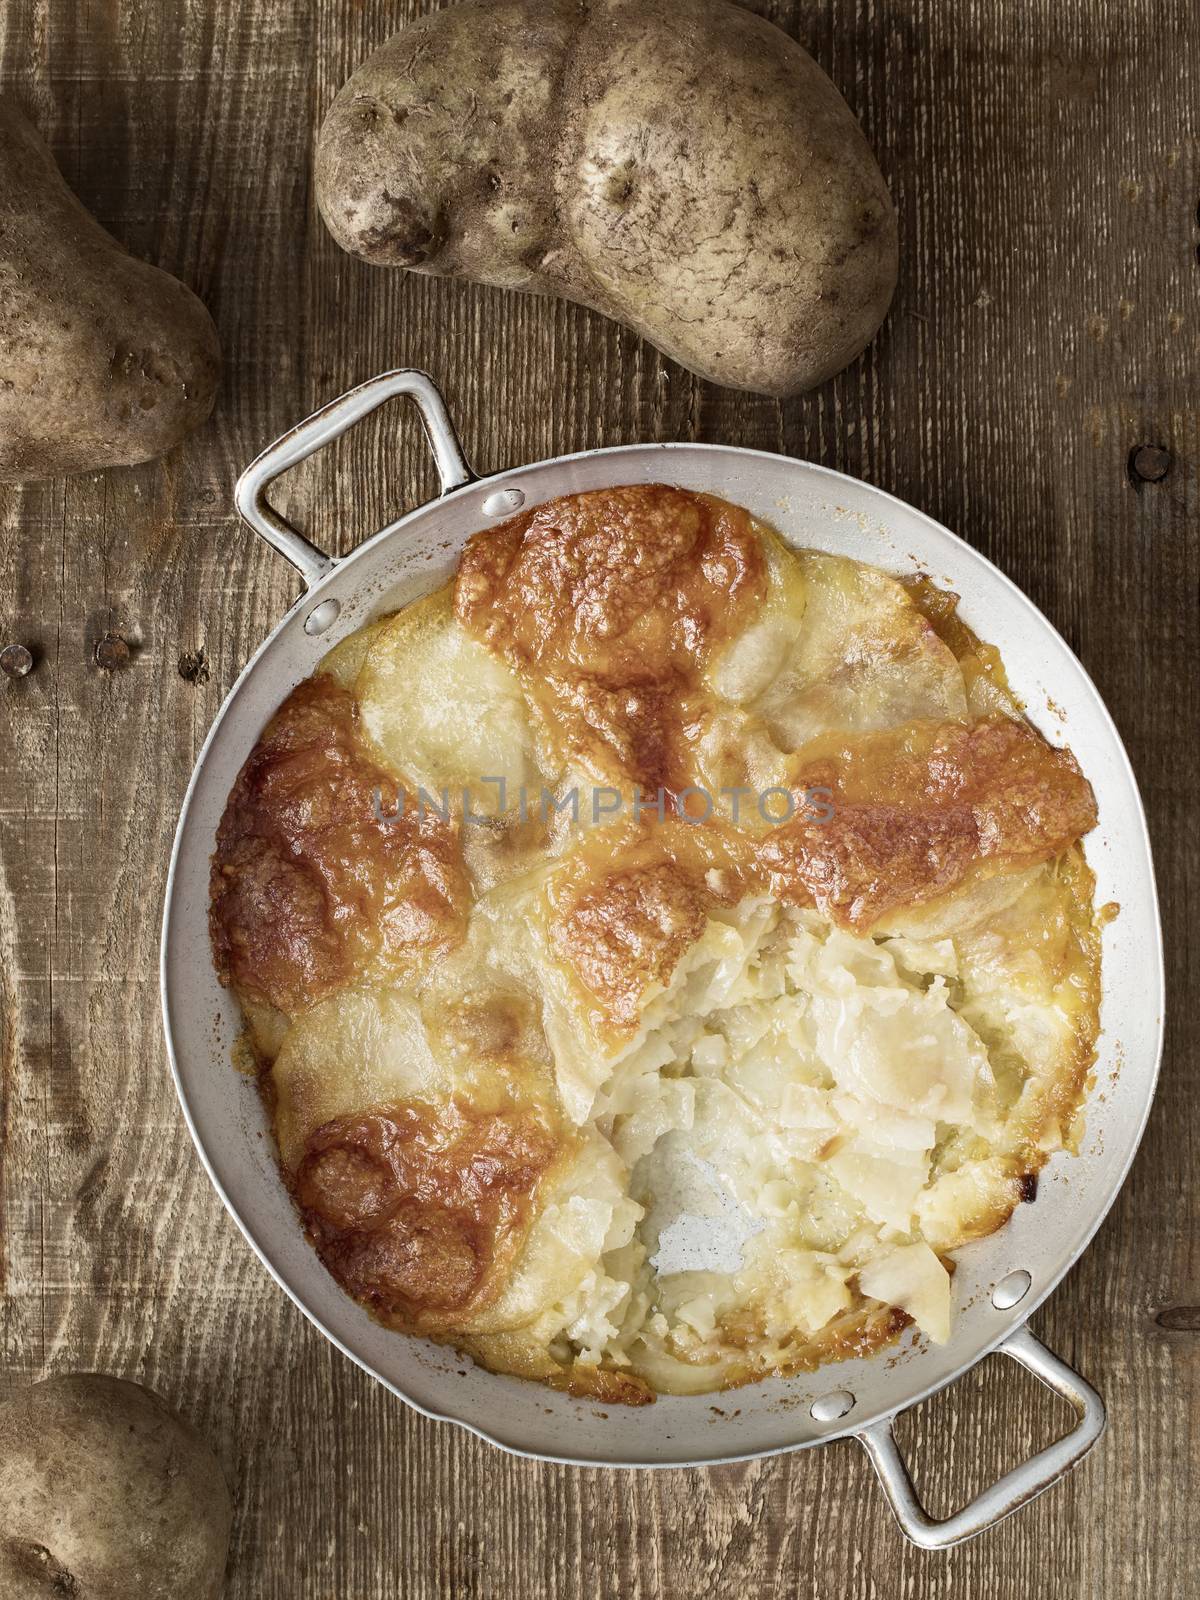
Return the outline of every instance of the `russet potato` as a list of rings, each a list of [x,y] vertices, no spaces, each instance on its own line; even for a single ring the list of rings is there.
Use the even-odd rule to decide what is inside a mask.
[[[726,0],[471,0],[415,21],[378,50],[344,85],[322,126],[316,158],[317,200],[337,243],[368,261],[576,300],[628,325],[690,370],[721,384],[782,397],[814,386],[846,366],[871,339],[886,313],[897,275],[897,222],[881,173],[857,123],[834,85],[801,46],[769,22]]]
[[[169,274],[129,255],[93,218],[67,186],[41,137],[11,100],[0,100],[0,482],[36,479],[139,463],[164,454],[209,417],[221,366],[214,322],[198,297]]]
[[[74,1596],[81,1600],[220,1600],[229,1545],[233,1508],[221,1467],[207,1444],[157,1396],[139,1384],[97,1374],[73,1374],[49,1379],[15,1394],[0,1406],[0,1595],[5,1600],[47,1600]]]

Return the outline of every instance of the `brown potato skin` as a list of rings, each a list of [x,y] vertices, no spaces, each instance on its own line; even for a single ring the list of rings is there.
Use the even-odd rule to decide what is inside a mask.
[[[573,299],[627,324],[687,368],[714,382],[782,397],[813,387],[849,363],[873,337],[887,310],[897,277],[897,221],[882,176],[858,125],[833,84],[805,51],[778,28],[727,0],[470,0],[412,23],[377,51],[342,88],[321,129],[316,158],[316,199],[336,242],[370,262]]]
[[[85,1600],[220,1600],[230,1537],[233,1507],[220,1465],[206,1443],[152,1392],[134,1383],[92,1373],[56,1377],[19,1392],[0,1406],[0,1595],[5,1600],[50,1600],[76,1595]]]
[[[215,327],[205,307],[185,286],[165,272],[132,257],[96,222],[66,185],[45,143],[10,100],[0,100],[0,481],[21,481],[133,464],[161,456],[207,419],[213,406],[220,369],[220,351]]]

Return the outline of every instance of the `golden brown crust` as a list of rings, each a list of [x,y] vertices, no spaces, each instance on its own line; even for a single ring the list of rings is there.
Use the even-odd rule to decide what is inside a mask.
[[[591,770],[618,775],[650,790],[687,784],[680,757],[682,703],[714,649],[731,636],[762,601],[766,580],[762,548],[747,512],[715,498],[658,485],[634,485],[554,500],[467,542],[454,593],[458,621],[520,672],[566,764],[576,759]]]
[[[466,899],[465,879],[454,828],[429,812],[422,819],[411,806],[400,817],[397,782],[371,759],[358,739],[356,701],[332,677],[320,676],[299,684],[269,723],[238,776],[220,824],[211,875],[210,930],[218,971],[241,995],[292,1015],[339,988],[379,953],[392,963],[446,947],[460,935]]]
[[[464,551],[454,599],[458,620],[509,662],[546,718],[562,757],[616,782],[667,792],[668,804],[694,778],[690,743],[710,706],[699,677],[712,652],[751,621],[765,594],[765,567],[759,538],[747,514],[708,497],[651,484],[587,494],[552,502],[471,540]],[[743,877],[794,903],[814,903],[843,924],[865,929],[892,907],[936,898],[985,863],[994,872],[1050,858],[1095,824],[1090,790],[1068,752],[1054,751],[1029,724],[1009,716],[992,716],[976,722],[923,723],[808,745],[794,760],[794,790],[830,789],[835,810],[830,821],[812,821],[801,798],[795,822],[758,839],[746,828],[724,846]],[[914,600],[949,647],[1004,689],[1002,669],[931,586],[913,585]],[[733,832],[717,822],[705,833]]]
[[[702,931],[708,908],[752,892],[769,893],[791,905],[815,905],[835,922],[864,932],[897,907],[914,907],[951,892],[977,873],[1015,871],[1056,857],[1095,823],[1094,797],[1070,753],[1050,747],[1030,725],[1006,717],[974,723],[930,723],[810,744],[799,756],[793,820],[770,829],[737,827],[719,819],[695,826],[670,816],[662,824],[620,825],[584,842],[567,865],[568,889],[559,889],[554,945],[612,1024],[632,1026],[648,987],[666,983],[680,956]],[[817,810],[805,794],[828,796]]]
[[[214,953],[270,1056],[295,1103],[305,1072],[326,1097],[290,1138],[276,1116],[296,1200],[324,1262],[340,1284],[385,1324],[459,1345],[483,1364],[604,1403],[646,1403],[660,1387],[728,1387],[880,1349],[909,1324],[908,1316],[859,1292],[816,1333],[775,1321],[754,1298],[720,1316],[714,1338],[612,1331],[609,1271],[621,1276],[622,1242],[599,1248],[623,1180],[617,1142],[602,1148],[617,1169],[590,1191],[563,1105],[582,1122],[613,1061],[662,1019],[646,1007],[697,943],[696,974],[758,924],[757,898],[812,908],[854,932],[918,939],[950,918],[964,1016],[1011,1089],[1007,1147],[996,1152],[970,1128],[940,1169],[984,1165],[976,1197],[939,1199],[942,1237],[980,1237],[1001,1225],[1055,1142],[1068,1143],[1097,1033],[1099,953],[1090,876],[1075,841],[1096,823],[1094,797],[1069,752],[1052,748],[1018,713],[995,654],[958,621],[952,597],[912,584],[918,616],[883,573],[896,626],[931,636],[966,697],[909,693],[893,672],[860,720],[817,692],[842,672],[891,657],[888,627],[844,646],[835,627],[816,669],[795,667],[843,591],[803,590],[769,602],[761,531],[735,506],[662,486],[639,486],[552,502],[468,543],[455,588],[456,621],[510,667],[536,726],[539,770],[556,783],[581,769],[624,790],[620,816],[574,833],[512,806],[506,820],[476,829],[426,813],[379,820],[396,812],[405,741],[398,737],[390,776],[359,737],[360,656],[343,645],[329,672],[297,689],[266,729],[231,793],[214,855],[211,916]],[[789,821],[746,801],[740,825],[723,807],[681,818],[673,802],[697,777],[707,720],[719,716],[734,751],[759,739],[794,800]],[[752,697],[723,698],[710,671],[720,649],[756,621],[774,615],[780,660],[764,657],[780,702],[807,696],[794,736],[776,744]],[[1046,1050],[1012,1048],[1006,986],[1049,1018]],[[511,1298],[532,1258],[562,1299]],[[588,1244],[568,1243],[569,1217],[588,1217]],[[602,1119],[587,1123],[587,1139],[607,1140]]]
[[[644,1378],[629,1370],[571,1360],[566,1362],[556,1359],[549,1349],[532,1347],[521,1335],[456,1336],[448,1335],[445,1340],[488,1370],[539,1382],[575,1398],[602,1404],[645,1405],[655,1403],[656,1391]]]
[[[548,1375],[545,1380],[549,1386],[577,1398],[590,1400],[597,1403],[639,1406],[653,1403],[656,1399],[655,1392],[645,1380],[630,1372],[601,1366],[576,1363],[569,1368]]]
[[[798,805],[796,819],[776,829],[763,842],[758,856],[776,894],[785,901],[812,902],[835,921],[863,931],[894,907],[916,905],[951,891],[976,870],[1014,870],[1054,858],[1096,823],[1094,796],[1069,751],[1054,749],[1028,723],[993,717],[972,725],[928,723],[863,735],[827,753],[811,745],[800,754],[800,791],[827,791],[832,815],[815,821]]]
[[[506,1270],[528,1229],[539,1184],[562,1147],[544,1115],[529,1107],[483,1114],[458,1099],[436,1106],[408,1103],[330,1122],[313,1134],[294,1180],[294,1193],[323,1262],[340,1284],[391,1327],[433,1333],[462,1323],[499,1293]]]
[[[636,1023],[643,995],[651,985],[665,984],[685,950],[700,936],[705,924],[707,899],[696,882],[671,860],[662,860],[609,873],[597,884],[577,896],[554,925],[555,943],[590,994],[601,1002],[608,1019],[622,1026]]]
[[[864,1301],[836,1318],[815,1334],[804,1335],[790,1345],[779,1347],[770,1361],[764,1364],[761,1353],[765,1336],[760,1320],[752,1314],[742,1318],[730,1315],[722,1323],[722,1340],[727,1347],[743,1353],[728,1366],[722,1387],[733,1388],[769,1377],[783,1377],[816,1370],[827,1362],[868,1357],[895,1341],[911,1324],[911,1318],[898,1308]]]

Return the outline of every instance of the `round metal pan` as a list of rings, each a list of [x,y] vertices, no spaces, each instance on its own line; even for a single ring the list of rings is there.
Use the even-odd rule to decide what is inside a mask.
[[[634,1466],[705,1464],[809,1447],[852,1434],[867,1448],[906,1536],[929,1548],[955,1544],[1014,1510],[1069,1470],[1104,1431],[1104,1407],[1095,1391],[1030,1335],[1023,1323],[1079,1257],[1109,1208],[1129,1168],[1150,1107],[1161,1048],[1163,997],[1161,937],[1149,844],[1137,788],[1118,734],[1086,672],[1045,618],[995,566],[924,514],[873,487],[799,460],[742,449],[696,444],[634,445],[556,458],[477,480],[464,458],[438,390],[424,373],[400,370],[373,379],[324,408],[268,449],[239,480],[236,500],[243,518],[302,571],[307,589],[242,671],[205,742],[184,801],[168,881],[160,962],[168,1050],[184,1115],[213,1184],[268,1270],[331,1341],[410,1404],[516,1452],[569,1463]],[[899,1351],[737,1390],[734,1415],[715,1416],[710,1397],[660,1397],[653,1407],[607,1409],[465,1364],[451,1350],[384,1330],[337,1287],[306,1240],[276,1168],[270,1132],[254,1085],[230,1065],[240,1017],[212,970],[206,922],[209,860],[227,793],[267,719],[334,643],[378,614],[396,609],[447,581],[468,536],[518,510],[564,494],[627,483],[661,481],[717,494],[747,507],[793,543],[860,558],[900,574],[920,569],[961,596],[961,616],[1001,649],[1013,687],[1049,740],[1071,746],[1096,792],[1100,821],[1085,847],[1097,880],[1097,903],[1116,902],[1121,910],[1104,931],[1102,1031],[1082,1153],[1054,1157],[1042,1174],[1037,1197],[994,1236],[957,1252],[953,1336],[940,1348],[908,1336]],[[1078,1417],[1073,1432],[1016,1469],[949,1520],[932,1520],[919,1504],[891,1432],[894,1416],[999,1348],[1069,1399]],[[410,397],[421,412],[444,493],[335,561],[314,547],[271,510],[264,495],[270,481],[396,394]]]

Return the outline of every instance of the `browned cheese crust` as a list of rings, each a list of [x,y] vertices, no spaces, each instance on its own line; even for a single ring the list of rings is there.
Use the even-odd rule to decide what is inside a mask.
[[[780,580],[768,535],[738,506],[663,485],[635,485],[552,501],[468,541],[446,610],[429,615],[497,672],[483,648],[512,675],[486,691],[522,703],[540,778],[551,790],[580,775],[629,795],[663,790],[669,804],[562,837],[511,812],[473,835],[457,801],[450,819],[414,808],[400,755],[368,736],[360,703],[367,651],[388,632],[340,646],[325,671],[295,688],[264,730],[228,797],[211,869],[211,936],[217,967],[251,1020],[293,1196],[320,1257],[339,1283],[386,1325],[457,1343],[485,1365],[607,1402],[644,1403],[655,1391],[642,1374],[564,1357],[560,1342],[530,1343],[508,1290],[521,1275],[532,1227],[547,1206],[567,1203],[588,1130],[571,1121],[556,1073],[564,1005],[588,1055],[619,1053],[716,914],[730,915],[749,898],[816,912],[833,928],[880,938],[949,906],[977,903],[992,919],[960,942],[961,984],[988,983],[994,938],[1019,957],[1025,940],[1064,1018],[1060,1056],[1031,1087],[982,1000],[976,1018],[1000,1087],[1025,1120],[993,1167],[973,1230],[998,1228],[1045,1159],[1048,1129],[1067,1143],[1096,1045],[1099,950],[1089,873],[1077,843],[1097,821],[1093,793],[1069,751],[1053,748],[1018,711],[996,655],[957,620],[953,597],[914,579],[898,636],[917,671],[944,658],[964,711],[863,727],[834,725],[779,753],[795,814],[779,826],[679,816],[672,800],[701,781],[703,734],[717,714],[740,717],[738,738],[757,737],[754,706],[721,702],[712,673],[722,651],[765,616]],[[859,1296],[815,1332],[769,1337],[753,1308],[724,1315],[722,1386],[878,1349],[909,1323],[904,1310]],[[480,925],[519,945],[527,919],[538,927],[537,955],[494,964]],[[888,639],[860,633],[855,673],[888,656]],[[500,895],[527,886],[510,923],[488,923]],[[814,820],[805,797],[826,794],[831,814]],[[1017,892],[1042,895],[1030,927]],[[311,1025],[306,1041],[277,1056],[282,1040]],[[438,728],[431,731],[421,759],[436,766]],[[980,1154],[968,1136],[948,1166]],[[1020,877],[1051,863],[1040,888]]]
[[[696,693],[701,671],[715,649],[737,632],[762,600],[765,578],[761,547],[746,511],[714,498],[653,485],[626,487],[554,501],[470,541],[464,551],[455,590],[455,612],[460,623],[515,668],[542,715],[562,766],[577,760],[601,779],[677,791],[691,781],[685,757],[690,700]]]
[[[365,971],[377,957],[397,967],[450,945],[460,933],[466,894],[455,825],[411,811],[397,818],[400,789],[394,778],[371,759],[357,736],[358,713],[353,696],[326,676],[300,683],[271,720],[238,776],[221,822],[212,866],[210,927],[218,971],[240,994],[292,1016]]]
[[[392,1326],[430,1334],[452,1329],[496,1295],[507,1267],[526,1233],[538,1184],[557,1153],[560,1143],[543,1118],[526,1110],[481,1114],[456,1099],[438,1108],[409,1104],[325,1124],[312,1138],[295,1180],[295,1196],[324,1264],[343,1287]]]

